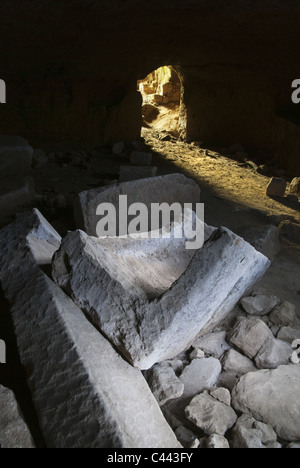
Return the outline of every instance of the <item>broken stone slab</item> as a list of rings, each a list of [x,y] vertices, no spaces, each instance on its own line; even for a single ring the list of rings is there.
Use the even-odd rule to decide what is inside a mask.
[[[276,226],[272,225],[253,227],[241,232],[240,235],[248,242],[257,250],[269,258],[272,263],[276,256],[279,253],[281,248],[280,243],[279,230]]]
[[[298,322],[298,318],[296,313],[296,309],[295,305],[286,301],[285,301],[274,309],[270,315],[269,318],[274,324],[279,326],[281,327],[288,326],[292,327],[296,325]]]
[[[232,403],[235,410],[251,415],[257,420],[263,422],[272,426],[279,437],[287,441],[300,441],[300,418],[299,420],[300,408],[299,390],[300,382],[300,365],[292,365],[280,366],[274,370],[262,370],[255,373],[250,373],[240,378],[232,393]]]
[[[176,375],[174,370],[172,366],[167,362],[154,365],[147,373],[146,379],[151,390],[154,395],[160,406],[162,406],[170,400],[175,399],[181,397],[184,391],[184,385],[179,379]]]
[[[200,393],[213,387],[216,383],[220,374],[221,370],[221,363],[216,359],[211,357],[206,359],[194,359],[189,365],[185,367],[182,373],[179,378],[184,385],[184,397],[192,397],[199,393]]]
[[[259,369],[266,368],[271,369],[283,364],[287,364],[289,361],[293,351],[290,345],[278,339],[274,338],[273,334],[266,324],[260,319],[252,317],[249,319],[242,317],[236,323],[229,335],[229,341],[231,345],[235,346],[251,359],[254,359],[256,365]]]
[[[234,410],[229,406],[213,398],[206,392],[194,397],[185,410],[186,417],[200,429],[204,431],[205,434],[210,435],[216,434],[224,436],[227,431],[234,426],[237,419],[237,416]]]
[[[100,217],[96,215],[97,207],[103,203],[111,203],[116,209],[116,213],[122,212],[127,209],[120,206],[120,195],[126,195],[128,207],[137,202],[144,204],[150,212],[152,204],[158,204],[167,203],[169,206],[176,202],[182,206],[187,203],[191,203],[195,212],[195,205],[200,202],[200,188],[194,181],[181,174],[171,174],[169,175],[161,176],[140,180],[126,182],[82,192],[75,198],[74,205],[74,214],[76,226],[84,231],[91,236],[97,236],[96,227]],[[151,219],[150,214],[148,221],[150,227]],[[119,235],[119,229],[117,224],[117,235]]]
[[[214,232],[201,249],[195,253],[187,266],[185,262],[187,256],[184,239],[179,239],[177,253],[175,238],[171,243],[169,239],[140,239],[118,238],[98,239],[90,237],[81,231],[69,233],[64,239],[61,247],[54,257],[52,272],[54,280],[69,293],[79,307],[81,306],[102,331],[133,365],[141,369],[148,369],[158,362],[174,357],[184,350],[188,349],[198,335],[208,333],[233,309],[245,291],[260,279],[270,264],[269,260],[240,238],[227,229],[223,228]],[[175,266],[181,276],[176,275],[172,284],[171,273]]]
[[[133,181],[146,178],[151,178],[156,176],[157,174],[157,167],[153,166],[144,166],[130,165],[127,166],[123,165],[125,166],[120,166],[119,179],[120,182]]]
[[[23,366],[30,371],[28,382],[43,434],[49,448],[154,448],[169,447],[180,448],[179,444],[163,416],[157,403],[141,373],[128,364],[113,348],[109,342],[91,325],[82,312],[62,290],[48,278],[40,267],[50,264],[53,253],[60,245],[60,237],[36,209],[33,212],[0,231],[0,280],[6,297],[10,303],[19,352]]]
[[[153,157],[152,153],[143,152],[139,151],[133,151],[130,155],[130,163],[135,166],[151,166],[152,162],[152,157]]]
[[[218,359],[223,355],[225,351],[227,351],[230,347],[226,342],[226,334],[225,330],[220,332],[215,332],[202,336],[198,337],[192,344],[193,348],[202,350],[207,356],[212,356]]]
[[[279,178],[275,178],[273,177],[270,182],[268,186],[266,191],[266,195],[272,197],[284,197],[287,186],[287,182],[283,179]]]
[[[249,372],[253,372],[258,371],[254,364],[252,360],[233,349],[231,349],[225,353],[221,360],[223,368],[226,372],[233,373],[237,376],[241,376]]]
[[[29,177],[23,177],[15,176],[17,177],[7,178],[1,181],[0,194],[0,217],[4,218],[15,214],[18,208],[27,204],[31,202],[35,193],[33,178]]]
[[[31,169],[32,161],[33,148],[29,144],[24,138],[18,136],[0,135],[0,179],[12,176],[23,176],[30,173]]]
[[[0,448],[4,449],[21,448],[26,449],[31,448],[35,448],[35,445],[27,425],[25,422],[22,414],[14,394],[11,390],[0,385]]]
[[[280,299],[275,296],[269,296],[260,294],[255,296],[245,297],[241,299],[241,304],[244,310],[250,315],[254,315],[261,316],[269,314],[274,308],[280,304]]]

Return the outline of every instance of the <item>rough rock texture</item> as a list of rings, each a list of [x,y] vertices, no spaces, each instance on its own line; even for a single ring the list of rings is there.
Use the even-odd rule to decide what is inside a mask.
[[[209,449],[228,449],[230,448],[229,443],[226,438],[217,434],[214,434],[210,436],[207,441],[206,446]]]
[[[288,363],[292,354],[292,349],[289,344],[274,337],[271,331],[263,321],[257,318],[239,318],[229,335],[229,342],[245,353],[249,358],[254,359],[257,367],[261,369],[264,368],[275,368],[280,365]]]
[[[233,441],[233,446],[234,448],[253,449],[260,449],[265,448],[262,443],[261,439],[262,437],[262,433],[260,430],[254,429],[248,429],[241,425],[235,433],[235,435]]]
[[[281,326],[279,327],[288,326],[292,327],[297,324],[298,320],[296,312],[296,308],[295,305],[288,302],[284,302],[273,310],[269,317],[271,321],[272,322],[276,325]]]
[[[165,281],[166,274],[160,274],[168,263],[176,261],[178,255],[174,251],[173,243],[168,239],[98,239],[90,237],[80,231],[72,232],[67,235],[53,261],[53,276],[56,282],[70,294],[79,307],[83,308],[102,331],[121,351],[132,364],[142,369],[150,368],[157,362],[172,358],[189,347],[200,332],[207,333],[230,312],[245,291],[264,274],[269,265],[269,260],[229,230],[223,228],[214,232],[204,246],[196,252],[180,278],[174,278],[172,286]],[[168,289],[157,290],[162,295],[157,298],[157,291],[153,291],[154,285],[161,285],[163,279]],[[184,242],[183,255],[187,256]],[[164,262],[161,261],[163,251]]]
[[[185,368],[180,376],[180,380],[184,385],[184,397],[191,397],[208,389],[209,389],[215,385],[218,379],[219,375],[221,371],[221,367],[220,362],[216,359],[211,357],[206,359],[195,359]]]
[[[299,200],[300,196],[300,177],[297,177],[293,179],[290,185],[290,194],[294,195],[298,197]]]
[[[222,387],[218,387],[213,389],[209,392],[212,397],[225,404],[228,406],[232,405],[231,404],[231,395],[228,389]]]
[[[241,299],[241,304],[243,308],[248,314],[253,315],[262,316],[270,313],[280,302],[279,298],[275,296],[257,295],[253,297],[246,297]]]
[[[46,275],[39,266],[48,265],[54,252],[58,248],[61,239],[36,209],[0,232],[0,278],[6,297],[11,303],[17,341],[22,363],[30,371],[28,382],[43,434],[48,447],[65,448],[122,447],[126,448],[147,447],[179,447],[177,440],[164,418],[154,397],[141,373],[132,367],[118,355],[107,340],[91,325],[82,312]]]
[[[256,419],[272,426],[279,437],[288,441],[300,441],[300,421],[299,417],[300,405],[299,393],[300,383],[300,365],[279,366],[276,370],[264,370],[254,373],[250,373],[240,378],[232,393],[233,406],[236,410],[251,415]]]
[[[253,227],[241,232],[241,236],[248,242],[257,250],[262,253],[266,256],[272,261],[280,251],[280,246],[279,231],[277,227],[272,225],[267,225],[265,226]]]
[[[200,337],[195,340],[192,345],[195,348],[204,351],[205,355],[212,356],[218,359],[223,355],[225,351],[227,351],[230,347],[226,342],[226,332],[223,331],[219,332],[214,332]]]
[[[278,339],[289,342],[289,343],[293,343],[295,340],[300,339],[300,327],[296,328],[288,327],[282,327],[279,331],[277,335]]]
[[[238,376],[244,375],[249,372],[253,372],[257,370],[252,360],[233,349],[231,349],[225,353],[221,361],[223,368],[227,372],[231,372]]]
[[[156,177],[132,182],[132,181],[82,192],[75,198],[74,205],[74,214],[77,227],[83,230],[89,235],[96,236],[96,227],[100,217],[96,215],[97,206],[102,203],[112,203],[115,207],[118,213],[120,208],[119,205],[119,195],[127,195],[127,201],[129,206],[136,202],[142,203],[146,205],[149,211],[152,203],[167,203],[170,205],[177,201],[179,204],[190,203],[195,204],[200,202],[200,189],[194,181],[181,174],[171,174],[169,175]],[[119,233],[117,227],[117,234]]]
[[[147,376],[147,381],[149,385],[151,390],[154,395],[160,406],[163,406],[167,401],[181,397],[184,391],[184,385],[179,379],[176,375],[174,370],[171,364],[166,363],[162,363],[154,366],[148,371]]]
[[[195,424],[198,428],[202,430],[208,435],[217,434],[223,436],[235,423],[237,419],[237,415],[232,408],[224,404],[209,396],[207,392],[202,393],[202,394],[195,396],[185,410],[187,418]]]
[[[24,420],[13,392],[7,388],[0,385],[0,448],[4,448],[8,449],[15,448],[35,448],[35,446],[28,428]]]

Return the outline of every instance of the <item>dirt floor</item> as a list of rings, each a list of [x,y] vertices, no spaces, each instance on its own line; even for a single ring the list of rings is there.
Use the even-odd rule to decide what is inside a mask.
[[[266,196],[266,190],[270,177],[258,173],[253,165],[239,160],[215,148],[206,148],[197,144],[183,142],[175,138],[173,134],[152,128],[143,128],[141,139],[138,143],[141,150],[151,151],[153,155],[153,163],[158,167],[158,175],[179,172],[194,179],[201,187],[201,200],[205,205],[205,221],[212,226],[224,226],[238,232],[248,227],[263,225],[272,223],[278,225],[280,220],[288,219],[300,224],[300,204],[287,198],[275,199]],[[132,150],[132,144],[128,144],[124,155],[111,155],[111,146],[100,147],[86,152],[58,153],[50,155],[47,165],[32,171],[36,189],[36,196],[30,206],[20,208],[20,213],[33,207],[37,207],[62,236],[69,230],[75,229],[72,208],[74,196],[80,191],[117,182],[120,164],[129,163],[129,155]],[[0,366],[0,383],[13,389],[16,393],[22,409],[34,435],[38,446],[43,446],[43,440],[38,428],[22,368],[19,361],[9,309],[1,293],[0,296],[0,338],[6,340],[8,361],[6,365]],[[260,284],[269,293],[277,295],[281,300],[286,300],[295,304],[300,318],[300,246],[282,236],[281,241],[281,251]],[[12,221],[14,217],[1,221],[2,226]]]

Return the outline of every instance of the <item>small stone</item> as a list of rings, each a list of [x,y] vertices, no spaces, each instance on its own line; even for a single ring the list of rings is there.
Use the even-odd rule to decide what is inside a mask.
[[[231,392],[237,382],[238,378],[238,375],[234,372],[222,372],[219,377],[217,383],[218,386],[221,386],[227,388]]]
[[[233,349],[226,352],[221,361],[223,368],[225,371],[234,373],[237,376],[241,376],[249,372],[255,372],[257,369],[252,361],[252,360]]]
[[[300,449],[300,442],[294,442],[296,443],[292,443],[288,444],[286,448],[289,449]]]
[[[208,356],[212,356],[218,359],[223,355],[225,351],[227,351],[230,347],[226,342],[226,332],[222,331],[220,332],[216,332],[201,336],[194,341],[192,345],[195,349],[200,349]]]
[[[290,345],[287,343],[278,339],[275,339],[272,335],[272,339],[267,339],[266,341],[259,351],[255,359],[256,366],[260,369],[274,369],[281,365],[288,364],[292,355],[293,351]]]
[[[241,304],[244,309],[249,315],[253,315],[262,316],[268,314],[280,303],[280,299],[278,297],[274,296],[261,295],[257,295],[253,297],[245,297],[241,299]]]
[[[207,392],[202,393],[202,394],[195,396],[185,410],[185,413],[188,419],[194,423],[197,427],[205,432],[205,434],[210,435],[217,434],[223,436],[235,423],[237,419],[237,415],[232,408],[211,397]]]
[[[48,162],[48,157],[46,153],[43,149],[36,149],[33,151],[32,160],[32,167],[35,168],[39,168],[45,166]]]
[[[228,339],[229,343],[234,346],[241,350],[245,355],[252,359],[257,356],[258,353],[262,347],[269,338],[273,339],[273,335],[271,331],[263,321],[259,319],[255,318],[243,318],[238,319],[235,325],[232,330],[229,334]]]
[[[191,431],[185,427],[181,425],[175,430],[175,434],[179,442],[185,447],[190,447],[192,443],[196,441],[197,440],[199,445],[199,440],[198,440],[196,435]]]
[[[264,445],[267,445],[273,443],[277,441],[277,435],[272,427],[272,426],[266,424],[258,421],[254,421],[253,428],[258,430],[262,432],[262,436],[261,440]]]
[[[266,443],[265,448],[270,449],[282,449],[282,445],[281,444],[277,442],[272,442],[274,443],[267,444]]]
[[[183,394],[184,389],[184,385],[178,378],[175,373],[173,368],[169,365],[162,365],[158,364],[153,366],[153,368],[148,371],[147,376],[147,381],[150,388],[160,406],[162,406],[170,400],[178,398]]]
[[[191,360],[196,359],[200,359],[205,358],[205,353],[201,349],[195,348],[190,354],[189,356]]]
[[[297,196],[297,198],[300,198],[300,177],[297,177],[293,179],[290,185],[290,194]]]
[[[229,390],[223,387],[219,387],[214,389],[213,389],[209,392],[212,397],[225,404],[228,406],[232,405],[231,404],[231,395]]]
[[[298,328],[286,327],[282,327],[279,331],[277,335],[277,338],[281,340],[285,341],[291,344],[295,341],[295,340],[300,339],[300,327]]]
[[[210,357],[211,358],[199,359],[194,359],[191,364],[186,367],[179,378],[184,385],[184,397],[190,397],[195,396],[195,395],[211,388],[215,385],[220,374],[221,370],[221,364],[217,359]]]
[[[262,434],[260,430],[254,429],[248,429],[244,426],[240,426],[236,432],[233,441],[233,448],[255,449],[259,448],[257,449],[265,448],[262,443],[261,438],[262,438]]]
[[[224,437],[217,434],[212,434],[207,440],[207,448],[212,449],[228,449],[230,448],[228,440]]]
[[[266,191],[266,195],[272,197],[283,197],[285,193],[287,185],[287,183],[284,179],[278,178],[272,178],[268,186]]]
[[[296,309],[295,305],[288,302],[285,302],[275,308],[270,315],[269,318],[274,324],[282,327],[283,326],[289,326],[293,327],[297,322],[297,318]]]
[[[248,242],[258,251],[269,258],[271,262],[281,250],[280,243],[279,229],[272,225],[267,225],[265,226],[253,227],[241,232],[241,236]]]

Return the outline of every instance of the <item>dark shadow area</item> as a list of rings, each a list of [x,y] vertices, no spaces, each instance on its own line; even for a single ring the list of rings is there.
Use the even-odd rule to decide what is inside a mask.
[[[5,387],[11,389],[14,393],[23,414],[26,422],[32,435],[37,448],[46,448],[46,445],[40,429],[37,417],[26,380],[26,372],[20,361],[14,329],[13,323],[8,303],[5,298],[1,287],[0,289],[0,339],[4,340],[6,344],[6,364],[0,364],[0,384]]]

